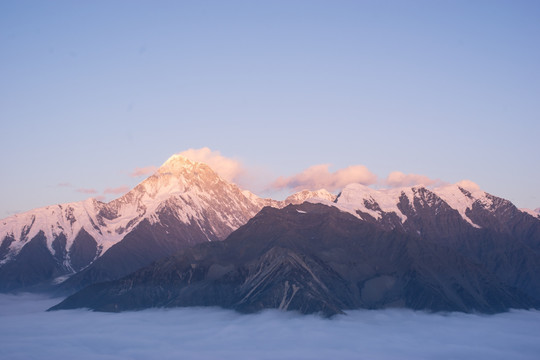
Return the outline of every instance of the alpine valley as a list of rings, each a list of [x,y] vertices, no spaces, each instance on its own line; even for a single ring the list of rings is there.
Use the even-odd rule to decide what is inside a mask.
[[[175,154],[152,175],[123,196],[108,203],[90,199],[83,202],[50,206],[0,220],[0,291],[49,291],[70,295],[53,309],[89,308],[100,311],[136,310],[152,307],[219,306],[249,313],[271,307],[330,316],[351,309],[401,307],[434,311],[455,311],[493,313],[515,308],[540,308],[540,212],[516,209],[511,202],[489,194],[468,181],[434,188],[419,186],[379,191],[359,184],[349,184],[336,196],[325,190],[299,192],[282,201],[261,198],[224,180],[205,164]]]

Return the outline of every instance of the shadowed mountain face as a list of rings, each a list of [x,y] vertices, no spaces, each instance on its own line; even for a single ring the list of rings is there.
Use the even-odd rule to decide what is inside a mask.
[[[511,202],[480,191],[474,194],[464,188],[453,186],[449,186],[442,190],[432,191],[422,187],[413,187],[409,196],[402,192],[394,208],[406,219],[401,219],[395,212],[384,212],[376,202],[366,203],[371,212],[381,217],[377,219],[361,210],[356,211],[358,215],[366,221],[377,225],[385,229],[396,229],[421,238],[424,242],[430,242],[451,248],[472,261],[481,264],[489,271],[507,283],[520,289],[532,297],[540,299],[540,221],[532,216],[517,209]],[[463,205],[469,203],[468,208]]]
[[[475,311],[489,313],[504,311],[509,308],[526,308],[539,305],[539,300],[530,289],[539,286],[537,275],[530,272],[539,270],[539,255],[532,251],[530,258],[514,260],[515,253],[504,255],[496,247],[515,240],[503,234],[475,228],[463,221],[468,236],[457,235],[446,241],[426,238],[399,228],[388,229],[383,223],[369,222],[333,207],[320,204],[305,203],[280,209],[267,207],[228,237],[225,241],[200,244],[136,272],[119,280],[92,285],[69,297],[52,309],[64,309],[84,307],[100,311],[118,311],[159,307],[190,306],[219,306],[245,312],[252,312],[267,308],[333,315],[348,309],[399,307],[437,311]],[[522,274],[501,276],[498,271],[499,266]],[[469,249],[469,242],[480,241],[487,250]],[[516,241],[515,252],[529,251],[527,245]],[[516,268],[515,261],[522,261],[522,266]]]

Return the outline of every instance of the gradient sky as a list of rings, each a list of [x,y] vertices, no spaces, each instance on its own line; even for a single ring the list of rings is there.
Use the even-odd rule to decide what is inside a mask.
[[[381,180],[395,170],[453,183],[468,178],[488,192],[509,199],[519,207],[540,208],[540,163],[539,158],[540,112],[540,1],[55,1],[0,1],[0,170],[0,217],[50,204],[83,200],[90,196],[105,196],[109,200],[145,178],[129,176],[137,168],[161,165],[170,155],[189,149],[206,147],[239,161],[265,180],[294,175],[316,164],[331,164],[332,172],[351,165],[364,165]],[[260,178],[251,190],[261,191]]]

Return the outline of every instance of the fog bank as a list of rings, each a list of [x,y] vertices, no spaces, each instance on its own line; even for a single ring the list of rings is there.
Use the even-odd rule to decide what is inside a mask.
[[[251,315],[241,315],[231,311],[213,308],[158,309],[114,314],[76,310],[49,312],[43,311],[60,300],[27,294],[23,295],[0,295],[0,359],[147,359],[151,358],[170,359],[413,359],[538,359],[540,352],[540,311],[516,311],[490,316],[455,313],[449,314],[429,314],[407,310],[355,311],[331,319],[272,311]]]

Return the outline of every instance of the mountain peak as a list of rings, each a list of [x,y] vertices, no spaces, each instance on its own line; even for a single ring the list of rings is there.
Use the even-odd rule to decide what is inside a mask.
[[[100,202],[92,198],[77,203],[61,204],[38,209],[3,220],[0,224],[0,270],[4,264],[13,262],[32,263],[34,257],[25,258],[28,249],[21,253],[27,243],[37,244],[29,247],[46,255],[48,269],[40,270],[28,275],[28,281],[49,281],[51,276],[70,275],[90,265],[107,252],[105,259],[116,256],[108,252],[114,246],[113,254],[126,245],[132,257],[128,262],[123,255],[118,269],[129,264],[141,264],[138,260],[151,261],[157,260],[157,256],[164,256],[185,246],[199,242],[221,240],[234,230],[243,225],[264,206],[274,205],[274,202],[245,195],[238,186],[223,179],[207,165],[177,154],[172,156],[153,174],[124,195],[107,203]],[[13,273],[0,271],[0,292],[4,286],[11,286],[7,279]],[[130,246],[140,235],[146,254]]]
[[[191,160],[184,156],[179,154],[175,154],[170,157],[166,160],[158,170],[159,173],[176,173],[185,169],[190,170],[194,168],[203,164]]]
[[[154,174],[143,181],[135,189],[136,192],[145,192],[153,198],[157,192],[165,196],[178,192],[183,193],[189,188],[193,186],[203,189],[207,189],[213,187],[218,183],[223,185],[224,180],[211,168],[207,164],[192,160],[180,154],[175,154],[162,164]]]

